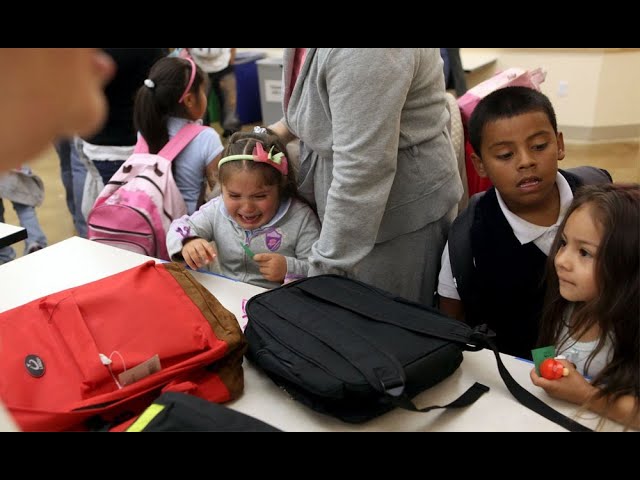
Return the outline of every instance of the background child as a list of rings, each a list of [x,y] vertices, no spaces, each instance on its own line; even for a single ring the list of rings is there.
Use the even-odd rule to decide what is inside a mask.
[[[77,161],[81,164],[80,169],[84,183],[81,195],[77,195],[82,214],[86,218],[103,188],[119,168],[133,152],[136,141],[136,131],[133,124],[134,96],[153,64],[164,55],[163,48],[107,48],[103,49],[116,63],[116,73],[105,89],[108,106],[108,116],[101,130],[90,136],[78,137],[74,140],[75,147],[71,152],[78,155]],[[85,237],[87,233],[86,221],[81,227]]]
[[[574,197],[572,192],[584,183],[575,175],[558,169],[558,162],[565,157],[563,137],[558,131],[555,113],[549,99],[538,91],[524,87],[507,87],[491,93],[478,104],[469,121],[469,137],[474,150],[472,157],[475,167],[481,177],[489,177],[493,185],[477,203],[469,238],[474,266],[468,280],[470,296],[461,300],[452,275],[448,242],[443,252],[439,280],[440,309],[448,315],[465,321],[472,326],[486,323],[497,335],[496,340],[500,351],[524,358],[531,358],[530,350],[535,346],[544,297],[544,272],[547,255],[565,212]]]
[[[216,96],[220,107],[220,123],[223,129],[223,136],[227,137],[241,129],[241,123],[237,114],[237,93],[236,78],[234,70],[234,65],[236,53],[236,48],[187,48],[188,51],[198,66],[207,73],[210,81],[211,88]],[[206,110],[203,121],[207,126],[210,122],[209,114]]]
[[[174,57],[166,57],[157,61],[151,69],[147,78],[137,92],[134,109],[134,125],[148,144],[150,153],[156,153],[187,123],[200,121],[207,108],[207,100],[206,96],[207,80],[201,69],[196,66],[193,60]],[[189,215],[195,211],[204,198],[205,178],[209,179],[210,185],[215,184],[215,169],[223,149],[219,135],[211,128],[207,128],[194,138],[174,160],[172,167],[176,184],[184,199]]]
[[[74,138],[65,138],[57,141],[54,146],[59,158],[61,179],[65,190],[67,208],[72,216],[77,235],[86,238],[87,236],[87,229],[86,220],[81,210],[84,186],[87,174],[87,169],[80,159],[79,153]]]
[[[638,400],[640,396],[640,329],[638,316],[640,309],[640,184],[621,185],[584,186],[578,192],[559,231],[549,256],[548,289],[541,326],[540,345],[556,345],[558,353],[565,356],[570,375],[557,380],[547,380],[538,376],[533,368],[530,376],[534,384],[544,389],[551,396],[584,405],[599,414],[638,429],[640,425],[640,412]],[[591,384],[582,376],[592,377]]]
[[[257,128],[253,133],[240,132],[233,135],[222,159],[219,163],[219,178],[222,194],[204,205],[195,214],[177,219],[172,223],[167,236],[167,247],[171,259],[185,261],[190,268],[197,269],[211,263],[216,255],[210,241],[216,241],[221,274],[235,279],[271,289],[287,281],[307,276],[309,265],[307,261],[313,244],[319,236],[319,221],[310,207],[297,198],[295,177],[288,163],[284,147],[271,130]]]
[[[24,253],[26,255],[46,247],[48,243],[45,235],[41,228],[34,208],[41,205],[44,198],[44,186],[41,179],[32,173],[31,169],[27,165],[0,176],[0,222],[4,222],[4,209],[3,198],[10,200],[17,215],[21,226],[27,230]],[[15,250],[10,246],[0,248],[0,264],[4,264],[16,258]]]

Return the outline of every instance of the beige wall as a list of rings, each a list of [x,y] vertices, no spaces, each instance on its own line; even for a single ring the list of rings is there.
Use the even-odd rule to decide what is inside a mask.
[[[248,51],[254,52],[256,51],[264,53],[269,57],[282,57],[283,53],[283,48],[237,48],[238,52],[244,51],[245,52],[250,52]]]
[[[511,67],[535,68],[542,67],[547,71],[546,81],[541,86],[542,90],[551,100],[556,110],[559,124],[568,140],[597,140],[607,141],[621,139],[640,140],[640,49],[461,49],[465,51],[474,51],[496,55],[496,63],[472,73],[468,76],[469,86],[473,86],[498,71]],[[559,90],[561,82],[567,82],[567,94],[560,97]]]
[[[623,54],[608,54],[604,56],[600,76],[600,91],[606,94],[599,95],[596,102],[595,115],[596,125],[629,124],[640,124],[640,50]]]
[[[470,87],[489,77],[496,72],[511,67],[535,68],[542,67],[547,71],[546,81],[541,86],[543,92],[551,99],[557,114],[559,124],[568,140],[585,141],[640,140],[640,48],[576,48],[490,49],[464,48],[461,52],[485,53],[496,57],[496,62],[469,74],[467,78]],[[253,48],[240,50],[261,51],[270,56],[282,56],[282,49]],[[560,82],[568,82],[567,95],[559,96]]]

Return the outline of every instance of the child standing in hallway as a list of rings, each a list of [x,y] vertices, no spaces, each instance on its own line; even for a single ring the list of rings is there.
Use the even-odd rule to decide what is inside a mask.
[[[214,260],[216,253],[209,242],[215,241],[218,249],[217,257],[222,275],[266,288],[274,288],[286,281],[306,277],[309,269],[308,259],[313,243],[318,239],[320,227],[318,218],[309,206],[297,198],[295,177],[287,158],[285,147],[271,131],[257,127],[253,133],[239,132],[233,135],[223,157],[219,163],[219,181],[223,194],[213,199],[190,217],[185,216],[173,222],[167,235],[167,249],[172,260],[184,260],[191,269],[201,268]]]
[[[640,430],[640,328],[638,316],[640,309],[640,184],[607,184],[580,188],[570,207],[549,255],[548,288],[541,328],[540,345],[555,345],[558,353],[567,359],[561,361],[569,371],[569,375],[556,380],[547,380],[538,376],[533,368],[531,372],[532,382],[554,397],[585,406],[596,413]]]
[[[206,95],[207,77],[191,58],[165,57],[156,62],[136,94],[134,112],[134,122],[135,126],[148,145],[150,153],[156,153],[188,123],[199,123],[207,108],[207,99]],[[172,162],[172,166],[175,182],[184,199],[188,214],[192,214],[201,204],[204,198],[206,178],[211,186],[215,184],[215,169],[223,149],[220,137],[214,129],[208,127],[198,134]]]
[[[236,53],[236,48],[187,48],[190,54],[196,63],[209,77],[211,87],[218,100],[220,107],[220,123],[224,131],[222,136],[227,137],[240,130],[241,124],[237,114],[237,91],[236,78],[234,70],[234,64]],[[204,122],[207,126],[211,120],[206,111],[204,118]]]
[[[4,206],[3,199],[10,200],[17,215],[21,226],[27,230],[24,254],[28,254],[46,247],[48,243],[45,235],[41,228],[36,214],[35,207],[41,205],[44,198],[44,186],[39,178],[33,174],[30,168],[25,165],[20,168],[12,171],[0,177],[0,222],[4,222]],[[14,248],[10,246],[0,248],[0,265],[16,259],[16,254]]]
[[[67,207],[73,219],[74,226],[78,235],[84,238],[87,238],[87,229],[86,220],[82,212],[82,200],[85,182],[87,174],[87,169],[80,159],[75,139],[62,139],[56,142],[54,146],[59,158],[61,175],[62,182],[65,190]]]
[[[81,200],[82,212],[86,216],[91,209],[97,197],[113,175],[133,152],[136,141],[136,133],[133,123],[133,100],[136,91],[146,77],[153,63],[165,55],[162,48],[105,48],[104,50],[116,63],[117,69],[114,77],[105,89],[109,109],[106,122],[100,131],[91,136],[78,138],[77,143],[79,158],[87,171]]]

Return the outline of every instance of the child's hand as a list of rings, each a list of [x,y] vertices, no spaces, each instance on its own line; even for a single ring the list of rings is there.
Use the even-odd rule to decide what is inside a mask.
[[[260,272],[266,280],[283,283],[287,270],[287,266],[285,257],[279,254],[264,253],[260,254],[256,254],[253,259],[259,266]]]
[[[181,252],[186,263],[191,269],[196,270],[212,262],[216,255],[214,250],[211,244],[202,238],[195,238],[187,241]]]
[[[561,363],[568,369],[568,375],[557,379],[549,380],[537,375],[535,368],[530,371],[530,377],[533,384],[545,390],[548,395],[555,398],[568,401],[575,404],[583,404],[593,395],[598,392],[597,387],[593,387],[576,369],[574,365],[566,360],[557,360]]]

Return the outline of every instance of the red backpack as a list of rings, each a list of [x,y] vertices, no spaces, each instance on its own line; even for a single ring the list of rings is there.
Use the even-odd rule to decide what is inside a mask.
[[[27,431],[83,430],[117,424],[142,412],[162,392],[173,391],[190,393],[210,401],[225,402],[238,397],[243,389],[242,358],[247,344],[234,315],[227,310],[179,264],[158,264],[150,262],[97,281],[46,296],[0,314],[0,364],[2,368],[0,379],[0,398],[21,428]]]

